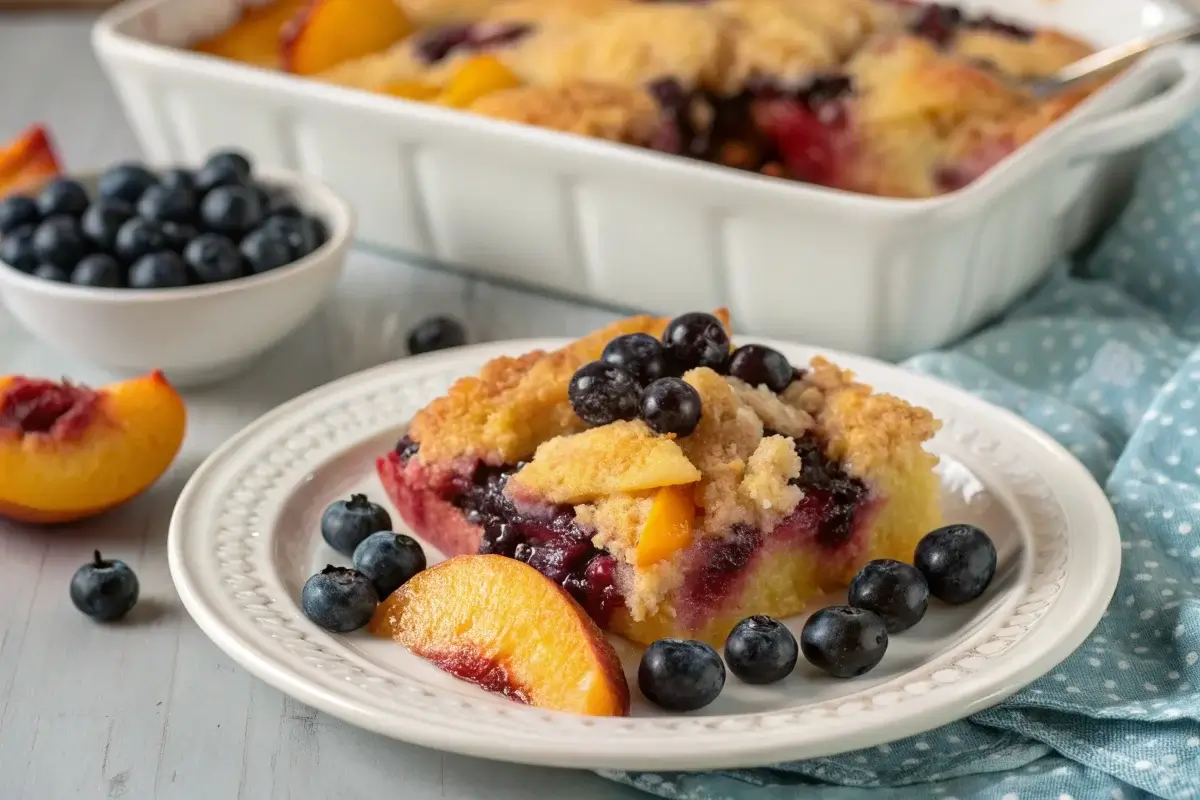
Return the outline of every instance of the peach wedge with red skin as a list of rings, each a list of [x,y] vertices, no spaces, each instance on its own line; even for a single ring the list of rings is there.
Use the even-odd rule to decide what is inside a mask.
[[[33,126],[7,144],[0,145],[0,198],[32,187],[60,174],[60,163],[47,131],[41,126]]]
[[[182,399],[159,371],[149,375],[93,390],[76,384],[14,376],[0,377],[0,502],[0,516],[27,523],[60,523],[88,517],[116,506],[142,492],[165,472],[181,448],[186,426],[186,410]]]
[[[412,33],[413,27],[405,12],[392,0],[312,0],[308,7],[302,10],[288,23],[282,34],[282,63],[285,70],[294,74],[308,76],[319,74],[344,62],[382,51]]]
[[[372,633],[393,639],[452,675],[479,685],[488,690],[540,708],[598,716],[623,716],[629,713],[630,693],[619,659],[594,622],[562,588],[522,562],[499,555],[467,555],[454,558],[418,574],[381,603],[371,624]]]

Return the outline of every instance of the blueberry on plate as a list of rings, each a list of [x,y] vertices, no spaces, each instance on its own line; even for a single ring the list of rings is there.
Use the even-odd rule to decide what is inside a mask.
[[[191,170],[179,168],[174,168],[163,171],[158,180],[159,185],[172,188],[181,188],[189,190],[194,193],[196,190],[195,175]]]
[[[169,242],[161,224],[156,222],[138,217],[133,217],[122,225],[118,230],[114,244],[113,251],[117,257],[127,265],[132,264],[147,255],[170,249]]]
[[[763,685],[778,682],[791,674],[798,660],[799,649],[795,638],[789,629],[780,622],[768,616],[756,615],[744,619],[735,626],[727,637],[724,649],[725,661],[730,671],[745,683]]]
[[[347,633],[361,628],[368,624],[374,614],[379,601],[378,595],[370,580],[357,570],[329,565],[319,573],[310,577],[303,587],[301,597],[301,608],[306,617],[321,628],[334,633]]]
[[[243,276],[242,257],[237,246],[229,239],[216,233],[204,233],[189,241],[183,251],[183,258],[187,267],[199,282],[214,283],[234,279]]]
[[[199,234],[196,227],[186,222],[165,221],[161,223],[161,229],[165,237],[168,249],[182,253],[187,244]]]
[[[144,192],[158,180],[154,173],[141,164],[125,163],[113,166],[104,172],[98,180],[98,193],[101,198],[120,200],[132,206],[136,204]]]
[[[652,430],[661,434],[673,433],[679,436],[688,436],[694,431],[700,420],[702,411],[701,397],[695,388],[678,377],[659,378],[646,387],[641,397],[641,417]]]
[[[320,524],[320,528],[323,538],[330,547],[346,556],[352,556],[360,543],[373,533],[392,530],[392,524],[390,516],[386,510],[379,505],[369,500],[365,494],[353,494],[349,500],[339,500],[330,505],[323,514]]]
[[[23,195],[12,195],[0,201],[0,236],[5,236],[22,227],[35,225],[42,219],[36,201]]]
[[[708,313],[692,312],[677,317],[669,322],[663,334],[662,340],[667,356],[685,370],[700,367],[707,367],[723,373],[729,357],[730,338],[720,320]]]
[[[725,683],[725,667],[716,651],[703,642],[670,638],[665,638],[652,643],[642,655],[638,671],[638,687],[649,701],[666,710],[681,712],[693,711],[707,706],[719,696]]]
[[[787,358],[774,349],[762,345],[750,344],[736,349],[730,358],[728,366],[728,374],[752,386],[766,385],[772,392],[779,393],[788,388],[794,377],[794,371]]]
[[[427,566],[426,556],[420,544],[410,536],[389,531],[372,533],[355,548],[353,556],[354,567],[372,581],[379,598],[385,598]]]
[[[137,214],[146,219],[159,222],[187,222],[193,219],[196,213],[196,198],[193,190],[180,186],[168,186],[161,183],[148,188],[139,200],[137,206]]]
[[[884,620],[888,633],[893,634],[907,630],[920,622],[927,610],[929,595],[929,588],[922,574],[913,566],[893,559],[879,559],[867,562],[850,583],[848,591],[848,604],[853,607],[875,612]]]
[[[644,386],[664,376],[666,371],[665,357],[662,345],[657,339],[647,333],[633,333],[614,338],[605,347],[601,356],[601,360],[625,370],[631,374]]]
[[[605,425],[615,421],[632,419],[638,415],[641,387],[629,372],[602,361],[596,361],[584,365],[575,372],[568,385],[568,396],[573,409],[580,418],[591,425]]]
[[[200,205],[200,216],[202,223],[207,229],[239,239],[261,224],[264,218],[264,210],[260,199],[256,193],[246,186],[240,185],[226,185],[214,189],[206,195]]]
[[[187,269],[180,255],[172,251],[161,251],[143,256],[130,267],[128,278],[129,287],[133,289],[158,289],[184,287],[188,285]]]
[[[119,560],[105,560],[97,550],[92,562],[84,565],[75,572],[70,583],[70,598],[77,609],[87,615],[101,621],[114,621],[126,615],[137,604],[139,593],[139,582],[131,567]]]
[[[78,181],[65,178],[55,178],[45,186],[39,194],[37,200],[38,208],[43,218],[59,215],[78,217],[88,208],[90,202],[87,191]]]
[[[241,241],[240,252],[251,271],[257,274],[265,273],[293,262],[293,251],[285,238],[276,230],[261,228],[248,233]]]
[[[36,277],[53,282],[70,282],[70,272],[55,264],[44,263],[36,267],[32,274]]]
[[[120,264],[113,256],[103,253],[96,253],[84,257],[70,274],[70,282],[77,285],[105,288],[116,288],[120,286],[122,281],[122,270]]]
[[[101,198],[90,205],[83,214],[80,221],[81,229],[93,246],[105,251],[112,251],[116,248],[117,234],[122,226],[136,215],[133,206],[119,199]]]
[[[66,271],[71,270],[83,256],[89,252],[90,246],[80,227],[78,220],[71,216],[57,215],[43,220],[35,230],[32,241],[34,251],[40,263],[56,265]]]
[[[0,260],[9,265],[21,271],[31,273],[38,265],[38,259],[33,244],[33,239],[36,228],[32,224],[11,231],[0,238]]]
[[[801,634],[800,647],[805,658],[814,666],[834,677],[847,678],[859,676],[871,670],[882,660],[888,645],[888,636],[884,620],[873,612],[848,606],[834,606],[819,610],[807,620]]]
[[[443,316],[434,316],[422,320],[410,330],[407,336],[407,345],[410,355],[417,355],[429,352],[463,346],[467,338],[465,329],[461,323],[451,317]]]
[[[957,524],[943,527],[928,534],[918,543],[913,564],[923,575],[933,596],[949,604],[957,605],[973,601],[983,594],[993,578],[997,567],[997,554],[994,544],[985,532],[973,525]]]

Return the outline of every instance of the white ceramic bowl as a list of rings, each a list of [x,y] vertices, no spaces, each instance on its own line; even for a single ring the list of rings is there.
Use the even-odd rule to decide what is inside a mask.
[[[0,298],[16,320],[34,336],[74,356],[118,373],[141,373],[160,368],[176,386],[193,386],[218,381],[235,375],[310,318],[341,273],[355,227],[355,216],[349,204],[320,182],[290,172],[259,170],[258,177],[266,183],[288,189],[305,212],[318,216],[328,227],[329,241],[309,256],[271,272],[217,284],[154,290],[107,289],[78,286],[39,279],[0,262]],[[93,187],[98,173],[72,176]]]

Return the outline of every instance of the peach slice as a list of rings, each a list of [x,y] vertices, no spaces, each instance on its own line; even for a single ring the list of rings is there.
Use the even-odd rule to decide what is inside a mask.
[[[32,126],[6,145],[0,146],[0,199],[60,174],[61,170],[55,149],[45,128],[41,126]]]
[[[694,501],[692,485],[662,487],[657,491],[637,543],[635,554],[636,565],[640,567],[649,566],[668,558],[691,543],[696,509]]]
[[[91,516],[120,504],[146,489],[168,469],[182,445],[186,424],[185,403],[159,371],[149,375],[94,390],[76,384],[11,376],[0,379],[0,515],[22,522],[39,523],[67,522]]]
[[[465,61],[455,72],[445,89],[436,100],[440,104],[455,108],[466,108],[480,98],[493,92],[520,86],[520,81],[499,59],[491,55],[480,55]]]
[[[381,603],[369,628],[378,636],[389,637],[450,674],[517,701],[543,708],[596,716],[625,716],[629,712],[630,692],[617,655],[591,618],[561,587],[520,561],[497,555],[469,555],[453,558],[418,574]]]
[[[315,75],[332,68],[343,62],[382,51],[411,33],[414,28],[407,16],[393,0],[313,0],[286,27],[282,35],[282,60],[284,69],[297,75]]]
[[[280,69],[282,65],[281,38],[284,28],[311,0],[277,0],[269,5],[248,8],[236,23],[224,31],[194,45],[195,51],[270,69]]]
[[[380,88],[378,92],[398,98],[423,102],[434,100],[442,91],[437,85],[411,80],[398,80],[387,83]]]

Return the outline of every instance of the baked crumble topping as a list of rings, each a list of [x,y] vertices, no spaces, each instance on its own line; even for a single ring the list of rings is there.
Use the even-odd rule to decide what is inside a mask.
[[[491,117],[567,132],[633,144],[646,144],[652,141],[660,129],[659,110],[650,94],[642,89],[598,83],[577,82],[554,87],[522,86],[485,95],[470,106],[470,110]]]

